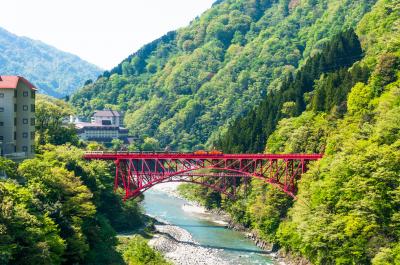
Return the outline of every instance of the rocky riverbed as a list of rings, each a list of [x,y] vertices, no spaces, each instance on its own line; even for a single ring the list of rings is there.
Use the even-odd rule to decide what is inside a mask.
[[[166,258],[175,264],[233,264],[237,265],[242,264],[284,264],[281,260],[277,262],[270,259],[277,256],[268,249],[266,245],[261,245],[261,241],[257,242],[246,229],[239,229],[232,221],[226,213],[220,210],[208,210],[194,202],[190,202],[182,198],[177,192],[175,183],[166,183],[155,186],[156,194],[147,198],[152,198],[147,208],[152,215],[155,214],[158,220],[166,223],[156,222],[156,232],[154,238],[150,240],[149,244],[164,254]],[[222,231],[219,227],[228,227],[233,228],[254,241],[260,248],[254,248],[239,236],[234,234],[223,232],[228,230],[223,228]],[[194,216],[208,223],[202,228],[205,223],[196,221],[194,226],[185,220]],[[171,203],[164,204],[164,196],[171,197]],[[198,234],[199,229],[211,234],[204,237],[203,234]],[[186,230],[181,227],[187,225],[191,228]],[[232,241],[225,241],[227,237],[232,237]],[[211,242],[211,246],[206,244],[202,241]],[[195,239],[201,238],[200,245]],[[216,239],[214,241],[210,241],[209,236]],[[194,238],[191,233],[195,231]],[[182,200],[186,201],[182,205]],[[214,242],[220,242],[215,245]],[[198,229],[195,225],[199,225]]]
[[[200,265],[219,264],[224,265],[228,263],[217,256],[219,251],[220,250],[203,247],[197,244],[192,238],[189,232],[179,227],[167,224],[155,224],[156,233],[149,243],[152,247],[164,254],[166,258],[173,262],[174,264],[183,265]]]

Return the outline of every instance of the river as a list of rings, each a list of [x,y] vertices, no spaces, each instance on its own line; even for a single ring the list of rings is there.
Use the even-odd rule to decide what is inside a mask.
[[[156,189],[151,189],[145,193],[145,198],[142,204],[147,214],[154,217],[159,220],[181,228],[189,232],[196,243],[201,246],[212,249],[218,249],[217,255],[222,259],[226,261],[230,264],[277,264],[271,257],[267,255],[265,251],[256,246],[250,239],[246,238],[244,234],[227,228],[222,224],[213,221],[200,211],[196,211],[196,207],[188,207],[188,202],[179,198],[175,197],[164,191]]]

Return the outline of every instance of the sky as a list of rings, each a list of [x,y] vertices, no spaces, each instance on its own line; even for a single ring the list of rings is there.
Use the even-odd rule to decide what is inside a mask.
[[[61,50],[72,53],[104,69],[110,69],[115,66],[125,58],[145,44],[163,35],[169,31],[188,25],[192,20],[210,7],[215,0],[73,0],[0,0],[1,5],[0,26],[11,32],[20,36],[25,36],[33,39],[40,40]]]

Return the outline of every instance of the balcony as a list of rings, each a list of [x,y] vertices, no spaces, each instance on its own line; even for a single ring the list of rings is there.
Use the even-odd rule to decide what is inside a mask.
[[[27,156],[26,152],[13,152],[15,153],[4,154],[4,157],[9,159],[12,160],[22,160],[26,158],[27,158]]]

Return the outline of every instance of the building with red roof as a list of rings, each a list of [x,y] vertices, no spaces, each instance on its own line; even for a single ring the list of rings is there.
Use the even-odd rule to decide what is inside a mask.
[[[20,76],[4,76],[0,75],[0,155],[14,159],[28,158],[34,156],[35,120],[35,101],[36,87],[26,79]]]

